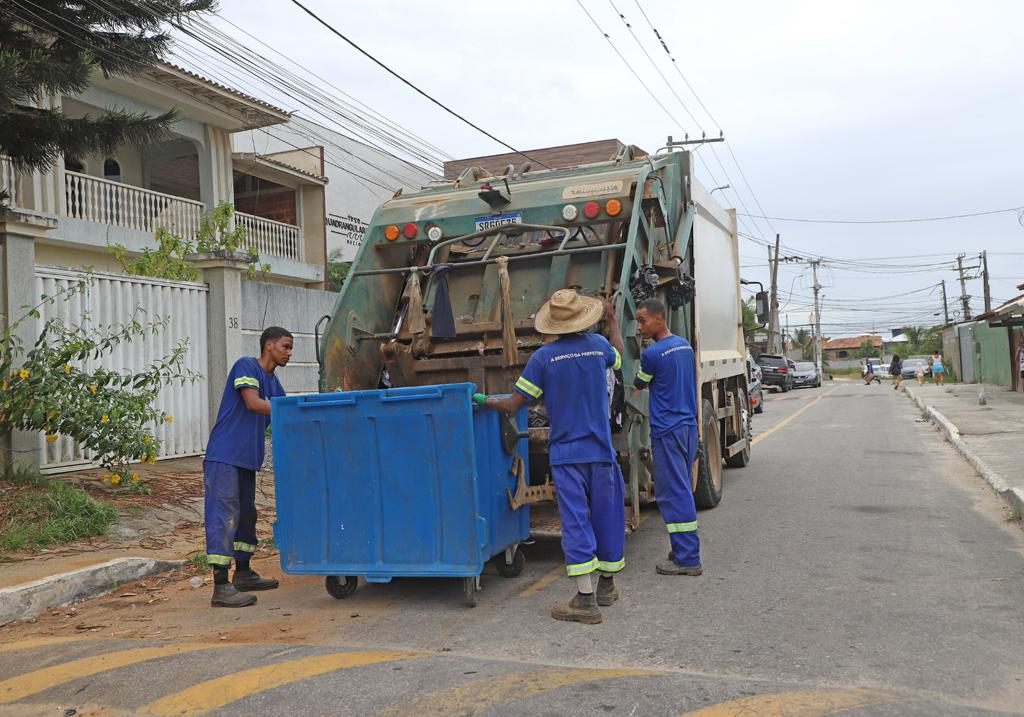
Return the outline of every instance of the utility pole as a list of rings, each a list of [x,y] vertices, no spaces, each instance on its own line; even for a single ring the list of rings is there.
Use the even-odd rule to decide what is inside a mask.
[[[769,332],[769,353],[782,355],[783,351],[779,339],[779,320],[778,311],[777,278],[779,260],[780,242],[780,236],[777,232],[776,237],[774,256],[774,261],[771,260],[771,248],[769,247],[770,266],[771,272],[770,301]]]
[[[946,284],[945,279],[941,280],[942,295],[944,315],[945,324],[947,325],[950,323],[946,290]]]
[[[817,259],[809,262],[812,268],[813,276],[814,306],[814,324],[813,328],[814,334],[813,338],[814,344],[814,357],[817,368],[821,370],[821,362],[822,358],[821,353],[821,332],[819,292],[822,287],[818,282],[817,275],[817,270],[821,260]]]
[[[983,276],[984,298],[985,313],[992,311],[991,302],[991,298],[988,267],[987,262],[987,251],[983,251],[981,256]]]
[[[966,289],[965,268],[963,264],[964,255],[962,254],[957,256],[959,279],[961,290],[961,299],[963,315],[963,320],[967,321],[971,319],[969,300],[970,298],[967,294]]]

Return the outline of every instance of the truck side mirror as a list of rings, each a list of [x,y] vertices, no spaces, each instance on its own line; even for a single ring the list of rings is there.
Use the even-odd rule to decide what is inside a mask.
[[[761,325],[766,325],[769,321],[769,303],[768,292],[764,291],[761,291],[756,293],[755,302],[755,306],[757,318],[757,322]]]

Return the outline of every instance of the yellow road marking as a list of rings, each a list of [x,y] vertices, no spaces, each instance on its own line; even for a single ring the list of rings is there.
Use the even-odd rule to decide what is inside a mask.
[[[522,699],[543,692],[582,682],[623,677],[662,674],[649,670],[627,669],[565,669],[553,668],[524,673],[511,673],[472,680],[449,688],[418,696],[405,702],[389,706],[378,712],[378,717],[438,717],[452,715],[474,715],[495,705]]]
[[[314,676],[343,669],[375,664],[395,660],[418,657],[420,653],[390,651],[357,651],[311,656],[260,666],[202,682],[180,692],[163,697],[137,709],[141,713],[165,716],[194,715],[219,708],[248,696]]]
[[[760,717],[822,717],[855,708],[897,701],[901,697],[893,693],[871,690],[852,689],[848,690],[813,690],[797,692],[765,694],[731,700],[685,713],[682,717],[735,717],[753,715]]]
[[[816,397],[800,408],[792,414],[762,433],[754,437],[751,442],[751,446],[755,445],[765,438],[786,425],[814,405],[823,398],[835,391],[839,387],[833,387],[832,389]]]
[[[9,643],[0,645],[0,653],[6,653],[6,652],[39,647],[57,644],[69,643],[82,640],[78,637],[38,637]]]
[[[565,575],[565,566],[559,565],[552,569],[519,593],[519,597],[526,597],[536,593],[561,576]]]
[[[111,652],[78,659],[26,673],[0,682],[0,704],[10,703],[54,686],[106,671],[162,657],[180,654],[202,649],[208,649],[218,646],[208,643],[186,643]]]

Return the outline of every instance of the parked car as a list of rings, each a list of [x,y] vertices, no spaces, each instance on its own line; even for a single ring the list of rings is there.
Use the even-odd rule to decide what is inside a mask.
[[[797,362],[793,373],[794,383],[794,387],[808,386],[813,387],[820,387],[822,382],[821,374],[815,362]]]
[[[760,414],[764,412],[764,400],[762,384],[763,373],[761,368],[748,353],[747,357],[748,387],[750,407],[755,414]]]
[[[916,376],[916,369],[918,365],[923,365],[925,369],[924,376],[931,376],[931,362],[929,358],[909,358],[903,361],[901,376],[904,379],[914,379]]]
[[[763,376],[762,385],[768,387],[777,389],[783,392],[787,392],[793,388],[794,384],[793,373],[791,369],[793,363],[781,355],[760,354],[757,359],[757,364],[761,367]]]

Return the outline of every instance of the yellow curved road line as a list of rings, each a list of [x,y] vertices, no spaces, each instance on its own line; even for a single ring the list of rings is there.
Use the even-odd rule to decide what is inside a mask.
[[[419,653],[391,651],[356,651],[317,655],[264,665],[202,682],[184,690],[164,697],[138,708],[140,713],[164,716],[196,715],[219,708],[246,697],[307,678],[343,669],[375,664],[394,660],[416,658]]]
[[[792,414],[762,433],[755,436],[751,442],[751,446],[755,445],[776,431],[788,424],[823,398],[829,395],[840,387],[836,386],[810,401]]]
[[[843,690],[815,690],[781,693],[763,694],[731,700],[684,713],[681,717],[787,717],[824,717],[850,709],[898,701],[902,697],[894,693],[862,689],[847,689]]]
[[[405,702],[389,706],[378,712],[378,717],[444,717],[452,715],[474,715],[493,706],[527,698],[536,694],[582,682],[624,677],[663,674],[655,671],[634,669],[568,669],[552,668],[523,673],[511,673],[471,680],[452,687],[412,698]]]
[[[185,643],[132,649],[100,654],[73,660],[23,674],[0,682],[0,704],[6,704],[70,681],[141,662],[219,646],[208,643]]]
[[[0,653],[3,653],[25,649],[29,649],[58,644],[69,644],[84,639],[80,637],[37,637],[4,644],[0,644]]]

